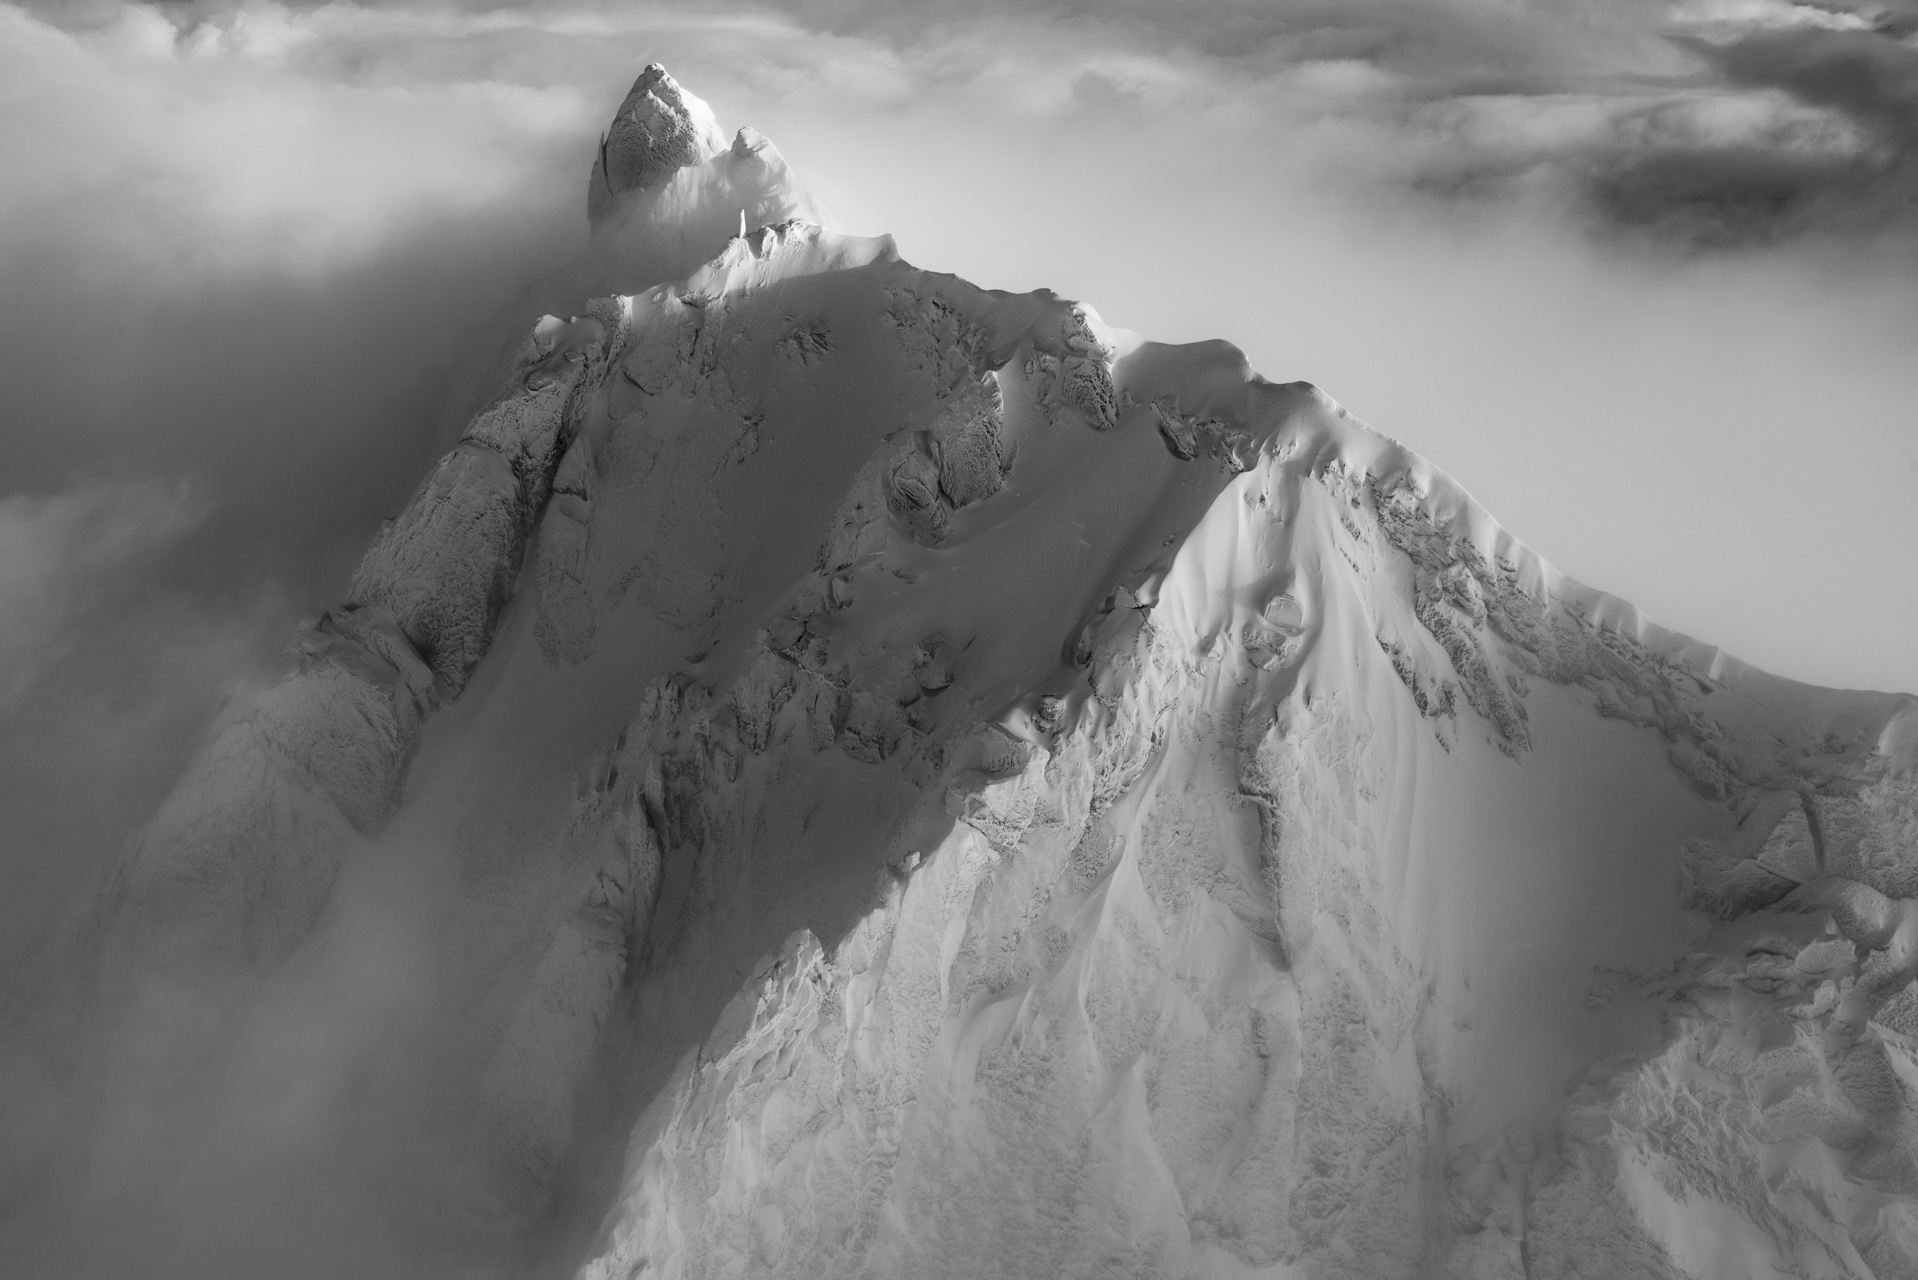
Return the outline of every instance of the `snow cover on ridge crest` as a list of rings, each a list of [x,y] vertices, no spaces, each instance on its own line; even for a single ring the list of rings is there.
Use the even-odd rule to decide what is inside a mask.
[[[1569,605],[1559,599],[1559,610],[1548,613],[1550,598],[1543,602],[1523,587],[1525,571],[1529,570],[1535,582],[1553,582],[1544,564],[1504,536],[1453,486],[1408,453],[1342,419],[1334,407],[1309,389],[1272,387],[1247,377],[1238,354],[1218,343],[1201,350],[1182,351],[1144,346],[1131,353],[1141,364],[1132,378],[1123,372],[1130,362],[1122,359],[1114,372],[1115,384],[1108,396],[1092,395],[1086,404],[1111,403],[1114,417],[1107,426],[1098,412],[1077,414],[1077,422],[1084,426],[1102,426],[1114,435],[1137,439],[1156,419],[1168,454],[1183,464],[1196,456],[1195,442],[1208,441],[1213,456],[1227,473],[1246,471],[1264,473],[1280,461],[1294,484],[1311,480],[1325,496],[1313,500],[1320,505],[1322,513],[1336,518],[1336,525],[1326,524],[1339,556],[1361,583],[1372,582],[1378,590],[1370,592],[1373,615],[1406,614],[1406,609],[1392,607],[1394,590],[1429,597],[1424,608],[1409,611],[1430,634],[1430,641],[1421,641],[1414,633],[1406,633],[1403,643],[1372,635],[1379,651],[1399,659],[1411,642],[1427,645],[1423,652],[1415,655],[1429,670],[1453,672],[1439,678],[1464,682],[1476,676],[1489,683],[1501,676],[1509,694],[1500,691],[1499,683],[1490,683],[1490,694],[1482,687],[1476,691],[1488,700],[1493,696],[1507,700],[1499,704],[1510,714],[1512,706],[1524,707],[1528,695],[1520,672],[1505,669],[1497,664],[1512,661],[1514,654],[1526,654],[1532,666],[1521,669],[1557,683],[1585,686],[1598,697],[1599,706],[1620,719],[1638,720],[1674,739],[1674,763],[1679,765],[1690,785],[1724,799],[1734,789],[1750,788],[1771,781],[1795,762],[1760,755],[1750,759],[1732,758],[1730,762],[1704,753],[1706,746],[1715,746],[1723,756],[1725,734],[1712,735],[1707,718],[1701,721],[1699,701],[1717,695],[1709,712],[1735,718],[1767,713],[1766,703],[1777,703],[1778,682],[1761,679],[1762,689],[1728,693],[1708,687],[1708,681],[1683,666],[1687,642],[1641,626],[1635,636],[1613,631],[1609,642],[1604,637],[1608,633],[1592,623],[1586,613],[1604,610],[1604,597],[1576,596]],[[863,597],[868,585],[859,573],[862,558],[866,569],[876,571],[884,558],[904,550],[896,542],[887,549],[856,536],[838,544],[844,551],[822,553],[817,586],[800,592],[796,601],[804,612],[794,628],[778,624],[762,629],[763,643],[777,660],[768,668],[763,657],[749,679],[733,687],[734,709],[744,734],[749,723],[752,727],[745,746],[749,755],[775,750],[782,741],[809,741],[808,751],[818,751],[835,742],[853,759],[876,764],[898,754],[911,754],[917,732],[922,728],[909,714],[900,719],[899,710],[910,711],[922,694],[911,694],[910,684],[902,694],[878,694],[869,686],[870,673],[861,674],[856,663],[849,671],[834,665],[831,637],[837,633],[829,620],[836,611],[851,608]],[[1240,643],[1253,666],[1288,680],[1286,669],[1300,660],[1302,650],[1282,640],[1274,644],[1254,644],[1261,626],[1283,618],[1285,626],[1273,630],[1296,629],[1310,637],[1302,651],[1309,652],[1326,617],[1323,606],[1301,585],[1294,586],[1303,599],[1286,594],[1254,610],[1238,602],[1242,593],[1238,573],[1257,572],[1258,559],[1242,570],[1229,570],[1235,556],[1226,549],[1243,543],[1243,533],[1226,534],[1236,525],[1228,516],[1223,524],[1212,520],[1201,522],[1200,529],[1215,528],[1216,534],[1197,533],[1182,539],[1176,536],[1167,541],[1189,567],[1188,573],[1167,579],[1162,572],[1148,571],[1120,589],[1090,624],[1096,634],[1082,650],[1090,655],[1100,652],[1102,641],[1125,634],[1110,627],[1135,621],[1141,608],[1158,608],[1167,621],[1158,634],[1178,637],[1173,647],[1189,646],[1212,661],[1227,660]],[[1004,723],[1013,735],[1039,749],[1023,757],[1027,763],[1021,768],[1015,754],[1011,763],[1029,783],[1004,799],[1009,803],[987,802],[976,808],[967,801],[960,808],[967,826],[987,834],[988,842],[1002,857],[1014,850],[1030,860],[1037,852],[1023,845],[1024,834],[1043,815],[1049,803],[1045,798],[1048,786],[1035,780],[1033,772],[1063,734],[1077,721],[1080,702],[1068,683],[1057,692],[1028,696]],[[630,1178],[627,1195],[633,1197],[609,1225],[608,1247],[614,1251],[603,1265],[618,1266],[613,1260],[630,1248],[657,1259],[664,1238],[648,1234],[655,1226],[678,1238],[690,1227],[682,1217],[675,1226],[658,1214],[682,1215],[694,1204],[704,1204],[719,1189],[704,1181],[688,1187],[685,1197],[669,1190],[669,1183],[681,1175],[665,1175],[658,1160],[703,1159],[709,1142],[727,1145],[706,1129],[704,1121],[688,1132],[696,1134],[695,1145],[672,1157],[653,1144],[660,1140],[658,1124],[678,1125],[679,1121],[664,1118],[643,1122],[637,1133],[648,1136],[634,1146]],[[746,296],[775,283],[780,266],[812,272],[813,266],[803,254],[788,261],[776,251],[783,245],[778,236],[767,236],[735,248],[713,273],[704,278],[686,294],[703,299],[702,311],[710,311],[721,297]],[[967,357],[951,366],[956,375],[980,353],[993,350],[994,354],[981,362],[990,369],[1004,350],[992,341],[995,330],[993,308],[987,297],[970,292],[956,281],[944,290],[935,289],[931,298],[933,314],[944,311],[958,314],[958,323],[949,327],[949,341]],[[1014,368],[1022,376],[1002,385],[999,401],[1011,409],[1024,403],[1044,420],[1046,405],[1067,403],[1063,388],[1070,384],[1059,369],[1049,367],[1035,355],[1020,363],[1000,364],[993,376],[1002,377]],[[1884,699],[1854,698],[1853,717],[1862,716],[1867,723],[1852,720],[1854,737],[1845,751],[1854,762],[1869,754],[1874,741],[1883,731]],[[687,730],[713,744],[713,763],[701,769],[716,767],[736,748],[720,746],[726,739],[724,705],[701,702],[702,709]],[[748,1117],[758,1114],[757,1107],[775,1105],[764,1096],[755,1101],[722,1093],[699,1102],[692,1096],[668,1091],[655,1105],[695,1106],[702,1115],[713,1107],[749,1106]],[[1470,713],[1454,699],[1445,703],[1447,709],[1430,713],[1454,722],[1448,734],[1442,726],[1437,739],[1447,754],[1463,750],[1471,744],[1459,727]],[[754,1197],[779,1194],[771,1183],[757,1188],[744,1184],[725,1184],[719,1201],[713,1203],[714,1212],[736,1197],[743,1197],[742,1205],[754,1202]],[[1235,511],[1242,503],[1284,512],[1295,504],[1274,500],[1268,491],[1263,500],[1253,504],[1254,493],[1233,496],[1230,487],[1216,501]],[[1522,724],[1516,729],[1501,723],[1495,714],[1483,716],[1485,723],[1504,738],[1491,742],[1502,749],[1524,747]],[[964,1203],[967,1189],[940,1182],[938,1194],[917,1201],[924,1212],[931,1203]],[[736,1228],[718,1225],[708,1214],[700,1231],[716,1229],[722,1234],[711,1239],[715,1247],[735,1229],[746,1233],[734,1247],[743,1247],[754,1231],[765,1231],[739,1224]],[[769,1267],[801,1264],[785,1256],[778,1247],[777,1231],[773,1243],[763,1245],[768,1251],[758,1264]],[[724,696],[730,680],[722,674],[730,665],[716,654],[709,662],[719,664],[708,696]],[[690,1062],[707,1061],[722,1063],[732,1061],[722,1039]],[[1400,1243],[1419,1252],[1418,1238],[1431,1227],[1408,1222]],[[1309,937],[1315,930],[1300,921],[1290,929],[1271,929],[1274,939]],[[1518,1224],[1508,1215],[1498,1237],[1506,1242],[1500,1249],[1514,1249]],[[1435,489],[1454,503],[1449,513],[1441,506],[1437,513],[1425,503]],[[1019,492],[1022,463],[1016,457],[1008,471],[1009,492]],[[1416,669],[1411,676],[1394,661],[1391,670],[1416,695]],[[942,1253],[926,1254],[915,1246],[913,1266],[933,1266]],[[874,1248],[895,1249],[901,1242],[874,1241],[855,1230],[849,1238],[863,1240]],[[701,805],[714,798],[709,789],[719,784],[710,776],[697,794]],[[1580,1251],[1575,1239],[1562,1241],[1559,1256],[1569,1259]],[[1459,533],[1459,513],[1478,518],[1475,529],[1463,534]],[[1422,1122],[1415,1116],[1405,1116],[1399,1130],[1404,1133],[1417,1132]],[[1363,632],[1352,633],[1350,626],[1365,614],[1346,616],[1346,641],[1365,638]],[[1534,1153],[1517,1162],[1522,1171],[1537,1156],[1536,1139],[1527,1138],[1525,1147]],[[829,1221],[812,1222],[807,1230],[825,1232],[821,1238],[835,1238]],[[835,1176],[808,1165],[804,1177],[832,1182]],[[1031,380],[1042,382],[1038,394],[1020,394],[1018,383]],[[1380,947],[1389,933],[1373,926],[1368,947]],[[724,1085],[724,1091],[745,1088],[744,1080],[721,1072],[731,1082]],[[1488,567],[1483,546],[1488,543],[1502,552]],[[649,768],[641,758],[620,773],[644,772]],[[1158,1190],[1136,1204],[1168,1202]],[[895,726],[876,738],[870,735],[891,717]],[[692,1263],[697,1254],[689,1254],[681,1265],[691,1267],[689,1274],[704,1273]],[[988,494],[982,511],[1008,499]],[[832,1264],[850,1267],[864,1265],[847,1256]],[[791,1028],[789,1034],[803,1037],[810,1034],[803,1025]],[[1584,1006],[1583,987],[1571,993],[1576,1004]],[[870,510],[852,500],[841,511]],[[1096,724],[1101,711],[1087,705],[1085,711]],[[823,349],[823,342],[810,338],[805,350]],[[782,711],[798,717],[777,728]],[[681,858],[708,857],[684,847]],[[1373,714],[1377,713],[1376,693],[1366,696]],[[1020,1124],[1036,1124],[1041,1117],[1028,1114]],[[1404,968],[1410,962],[1403,957],[1387,965]],[[935,374],[935,386],[956,385]],[[957,852],[934,856],[936,861],[948,857],[966,858]],[[1495,1158],[1508,1164],[1516,1158],[1508,1153]],[[859,1218],[869,1210],[847,1205]],[[993,759],[993,748],[982,747],[986,754],[978,759]],[[1825,772],[1845,761],[1825,761]],[[1417,704],[1421,716],[1431,710],[1427,703]],[[1403,566],[1393,559],[1393,551],[1406,557]],[[892,1122],[877,1119],[880,1130],[887,1130]],[[994,784],[985,790],[989,794],[1009,784]],[[918,1068],[908,1063],[901,1066],[909,1075]],[[1588,1189],[1575,1192],[1579,1195],[1607,1193]],[[1142,1260],[1139,1264],[1149,1270],[1159,1264]],[[780,1061],[786,1061],[787,1049],[778,1050]],[[1342,736],[1354,731],[1349,727],[1336,730]],[[1340,750],[1348,753],[1353,749],[1349,740]],[[691,793],[680,804],[696,803]],[[941,368],[939,359],[930,360],[931,368]],[[1789,696],[1784,701],[1787,714],[1792,710]],[[826,331],[814,328],[803,331],[817,335]],[[1079,350],[1068,344],[1065,350],[1077,355]],[[957,1241],[948,1241],[946,1248],[957,1249]],[[1344,1196],[1357,1188],[1347,1187],[1339,1193]],[[1471,607],[1475,602],[1481,607],[1475,616]],[[1688,678],[1693,686],[1688,692],[1683,686]],[[774,247],[772,252],[762,251],[769,242]],[[1754,693],[1758,695],[1756,709],[1751,705]],[[1030,444],[1034,437],[1027,436],[1021,445]],[[1494,598],[1489,606],[1484,602],[1487,594]],[[1484,539],[1483,544],[1472,537],[1474,532]],[[837,703],[838,710],[820,710]],[[647,390],[665,391],[664,384]],[[714,670],[704,657],[700,664]],[[1350,542],[1339,540],[1339,529]],[[1347,897],[1347,908],[1358,905]],[[993,764],[988,773],[1004,768]],[[1016,436],[1016,423],[1007,423]],[[1114,1189],[1101,1186],[1101,1195]],[[1482,1117],[1476,1122],[1481,1128],[1486,1123]],[[1274,609],[1282,600],[1288,607]],[[975,332],[967,335],[968,321]],[[1355,855],[1363,845],[1352,846]],[[822,1068],[834,1072],[844,1067]],[[1385,1097],[1394,1090],[1386,1086]],[[667,1176],[667,1184],[656,1180]],[[879,1189],[882,1201],[887,1193]],[[688,766],[674,765],[675,771]],[[1109,1240],[1097,1247],[1107,1248]],[[1469,689],[1465,700],[1472,701]],[[1407,874],[1402,868],[1395,875]]]

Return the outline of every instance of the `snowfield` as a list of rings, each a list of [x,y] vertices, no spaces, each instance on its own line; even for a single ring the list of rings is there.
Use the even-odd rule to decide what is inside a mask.
[[[228,718],[71,932],[0,1056],[9,1102],[0,1256],[9,1274],[693,1277],[1915,1277],[1918,1258],[1918,698],[1811,688],[1752,669],[1552,570],[1448,478],[1305,383],[1267,383],[1227,343],[1153,344],[1049,293],[1004,294],[908,265],[889,240],[837,235],[765,138],[723,135],[706,106],[654,66],[622,105],[594,168],[578,315],[536,322],[496,396],[369,549],[343,603],[296,636],[278,683]]]

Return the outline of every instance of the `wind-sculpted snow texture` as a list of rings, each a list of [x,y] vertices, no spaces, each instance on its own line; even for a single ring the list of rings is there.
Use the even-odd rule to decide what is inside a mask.
[[[1228,347],[1134,347],[1101,371],[1105,393],[1069,398],[1065,352],[1004,357],[1004,302],[947,282],[908,333],[938,335],[929,439],[879,457],[886,497],[857,480],[797,601],[757,635],[758,658],[687,718],[699,764],[661,764],[698,779],[698,839],[666,840],[667,855],[750,889],[756,858],[795,855],[782,813],[820,804],[815,762],[782,800],[780,758],[906,762],[881,822],[871,909],[832,941],[802,930],[769,956],[637,1124],[622,1187],[585,1275],[953,1275],[1616,1275],[1800,1273],[1799,1236],[1903,1248],[1879,1213],[1756,1178],[1725,1202],[1675,1211],[1651,1202],[1591,1119],[1591,1094],[1661,1087],[1666,1056],[1709,1034],[1736,1039],[1759,1015],[1707,1030],[1680,892],[1697,896],[1681,844],[1738,841],[1738,818],[1910,769],[1901,700],[1808,691],[1748,671],[1556,576],[1415,457],[1362,429],[1309,387],[1260,384]],[[1116,565],[1046,668],[993,690],[1010,708],[984,722],[941,714],[976,681],[977,622],[900,629],[886,662],[860,656],[866,629],[953,604],[953,529],[961,507],[938,477],[952,420],[989,424],[991,481],[976,500],[1010,531],[1098,473],[1104,439],[1160,446],[1126,459],[1129,485],[1198,484],[1193,527]],[[1909,781],[1850,802],[1863,846],[1911,850]],[[992,557],[991,590],[1024,602],[1041,571],[972,525],[963,573]],[[1900,990],[1911,976],[1888,924],[1855,931],[1877,986]],[[1755,1122],[1708,1153],[1702,1179],[1762,1161],[1773,1133]],[[1151,502],[1073,526],[1094,547]],[[700,936],[738,904],[731,891],[678,925]],[[1076,474],[1064,492],[1043,485],[1049,450],[1067,448]],[[934,694],[917,674],[956,649],[960,675]],[[1842,1075],[1842,1020],[1811,1071]],[[976,410],[957,396],[984,367],[997,388]],[[1092,349],[1077,310],[1060,326],[1066,352]],[[889,602],[870,624],[850,609],[882,582]],[[1719,1085],[1761,1096],[1771,1077],[1756,1069]],[[1593,1072],[1560,1130],[1568,1081]],[[1809,879],[1811,864],[1773,848],[1771,861]],[[1888,1065],[1872,1098],[1904,1098]],[[1553,947],[1545,980],[1516,975]],[[667,991],[685,991],[692,969],[667,968]],[[1629,796],[1643,813],[1590,813]]]
[[[846,238],[802,217],[785,213],[708,247],[704,267],[540,322],[507,387],[367,553],[345,608],[300,637],[299,667],[220,736],[134,849],[118,894],[159,938],[252,974],[300,948],[344,857],[401,857],[384,824],[453,863],[431,918],[447,1031],[432,1129],[486,1188],[392,1231],[418,1244],[413,1273],[681,1277],[1901,1277],[1918,1270],[1918,700],[1808,688],[1752,670],[1552,571],[1444,476],[1304,383],[1267,383],[1226,343],[1149,344],[1048,293],[1009,295],[910,267],[887,240]],[[676,206],[656,195],[771,151],[750,141],[719,152],[705,107],[650,67],[609,135],[594,177],[596,236],[646,238]],[[607,240],[605,262],[650,260]],[[501,1261],[502,1220],[525,1250]]]

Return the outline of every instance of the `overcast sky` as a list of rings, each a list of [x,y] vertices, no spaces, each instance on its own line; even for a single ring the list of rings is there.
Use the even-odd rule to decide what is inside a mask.
[[[0,726],[0,849],[8,858],[0,963],[39,937],[39,919],[152,808],[224,697],[273,656],[296,620],[333,602],[378,521],[401,504],[476,394],[456,375],[472,335],[514,318],[515,291],[583,242],[585,181],[595,137],[639,68],[657,58],[732,127],[768,133],[851,232],[893,234],[907,259],[1004,289],[1046,286],[1093,304],[1108,321],[1166,341],[1228,337],[1271,379],[1308,378],[1454,475],[1511,529],[1564,570],[1758,666],[1821,684],[1918,690],[1918,200],[1918,8],[1756,0],[1400,3],[1364,0],[1089,3],[504,4],[140,4],[81,0],[0,7]]]

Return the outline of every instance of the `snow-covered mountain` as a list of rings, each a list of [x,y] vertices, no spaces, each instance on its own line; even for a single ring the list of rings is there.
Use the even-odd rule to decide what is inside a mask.
[[[368,550],[343,603],[297,635],[280,678],[227,718],[76,927],[24,1048],[13,1049],[5,1253],[23,1274],[1137,1277],[1911,1277],[1918,1262],[1918,698],[1815,689],[1753,670],[1557,573],[1433,467],[1305,383],[1267,383],[1225,342],[1161,346],[1048,293],[1004,294],[906,264],[890,240],[836,235],[763,137],[722,134],[706,106],[652,66],[620,107],[589,182],[592,247],[566,270],[580,313],[537,321],[497,395]]]

